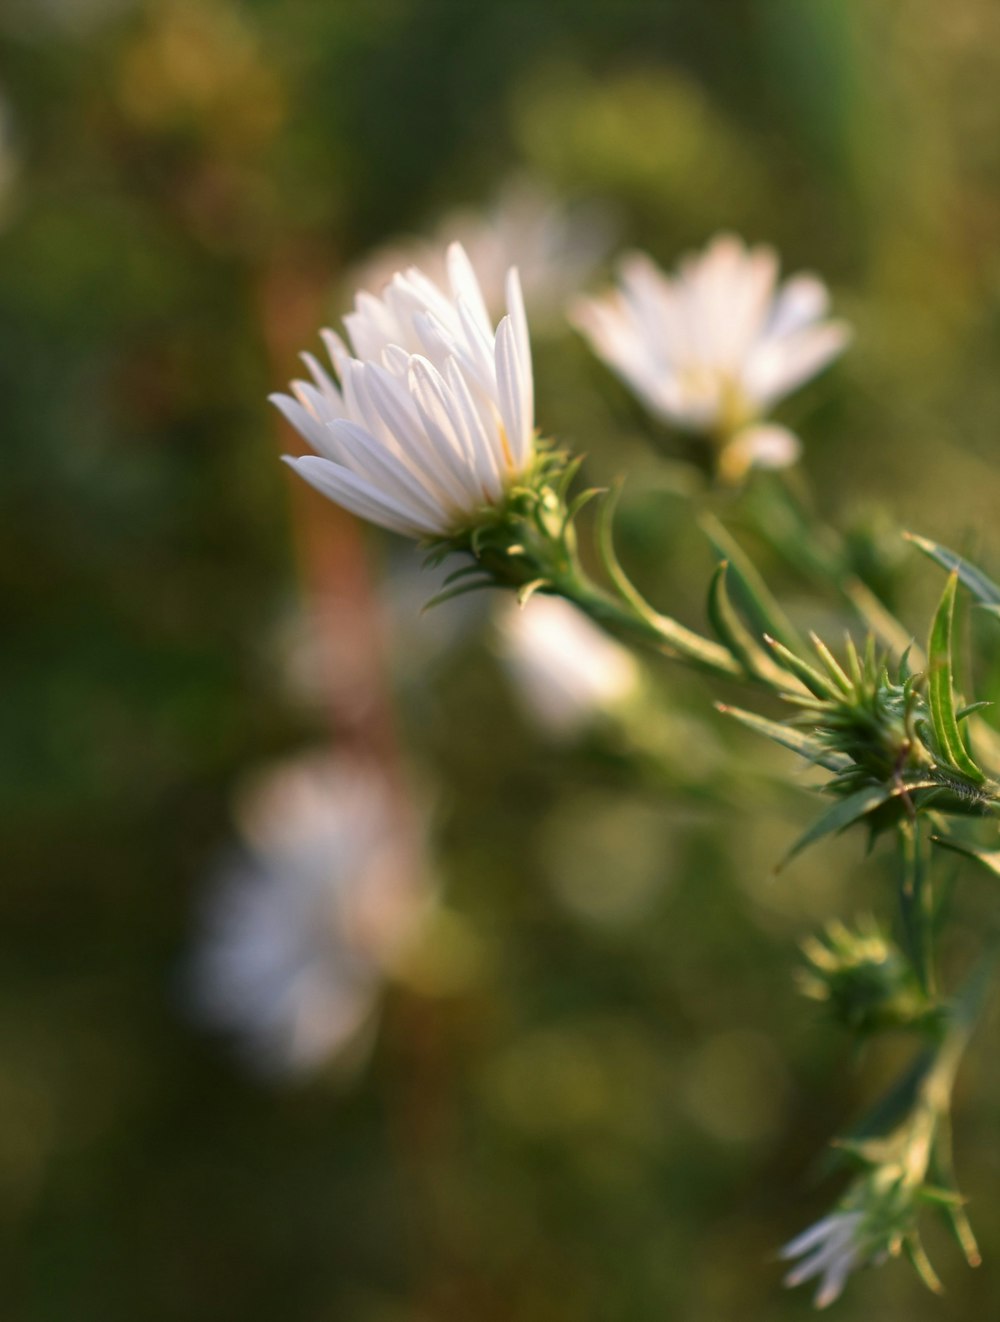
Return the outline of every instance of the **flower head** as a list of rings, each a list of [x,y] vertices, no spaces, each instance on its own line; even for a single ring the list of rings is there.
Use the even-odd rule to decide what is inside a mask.
[[[417,926],[427,897],[421,880],[413,876],[384,782],[372,770],[319,755],[302,757],[268,770],[242,796],[237,815],[244,846],[240,856],[217,874],[204,899],[200,939],[188,970],[188,991],[194,1013],[208,1026],[234,1036],[251,1065],[265,1073],[290,1074],[313,1068],[357,1041],[370,1021],[381,980]]]
[[[777,286],[778,259],[771,247],[748,248],[734,235],[721,235],[712,240],[704,252],[683,258],[676,276],[666,276],[645,254],[633,253],[620,266],[620,286],[599,298],[577,300],[571,317],[597,353],[635,391],[654,414],[685,430],[713,436],[725,446],[721,463],[734,476],[751,464],[778,468],[796,460],[799,450],[798,439],[784,428],[759,423],[776,402],[820,370],[845,347],[849,332],[844,323],[825,319],[829,303],[826,287],[814,275],[800,274]]]
[[[329,329],[322,333],[337,381],[309,354],[302,355],[313,380],[292,382],[293,396],[275,394],[273,401],[317,453],[287,460],[308,482],[343,507],[375,523],[417,539],[447,537],[477,521],[483,508],[502,506],[506,492],[534,462],[533,381],[528,329],[517,271],[512,268],[506,275],[506,314],[494,331],[475,273],[462,246],[454,244],[447,250],[447,292],[414,267],[396,274],[379,296],[361,291],[345,321],[350,347]]]
[[[865,1215],[860,1211],[838,1211],[825,1217],[783,1247],[780,1255],[786,1259],[802,1259],[785,1275],[785,1286],[794,1287],[815,1277],[821,1278],[814,1301],[817,1308],[827,1307],[839,1297],[851,1272],[866,1264],[867,1258],[859,1237]]]
[[[371,253],[348,274],[350,288],[380,291],[399,270],[415,264],[439,285],[448,282],[445,255],[448,238],[458,238],[470,259],[490,315],[501,315],[506,308],[505,281],[509,267],[517,266],[534,325],[547,318],[561,317],[566,298],[580,288],[609,248],[611,226],[607,212],[591,204],[568,204],[559,199],[540,181],[520,175],[506,180],[484,209],[464,208],[447,213],[428,238],[404,237]]]

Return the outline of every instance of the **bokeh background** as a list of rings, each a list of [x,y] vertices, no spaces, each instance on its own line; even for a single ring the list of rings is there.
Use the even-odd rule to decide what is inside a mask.
[[[420,615],[414,551],[352,526],[290,484],[276,457],[290,441],[264,397],[295,372],[295,352],[348,306],[343,273],[374,247],[490,200],[513,174],[602,212],[621,246],[642,245],[667,264],[723,227],[778,246],[789,269],[818,269],[857,330],[849,355],[787,405],[823,516],[846,532],[855,567],[921,632],[941,577],[898,542],[897,524],[975,549],[1000,566],[1000,106],[1000,13],[990,0],[863,5],[831,0],[731,0],[726,6],[642,0],[540,4],[422,0],[6,0],[0,11],[0,378],[4,424],[0,782],[8,825],[0,903],[0,1207],[4,1317],[21,1322],[600,1322],[667,1318],[695,1322],[806,1317],[808,1292],[783,1293],[774,1249],[825,1210],[841,1186],[822,1172],[822,1145],[872,1098],[907,1046],[882,1043],[861,1058],[794,989],[797,940],[832,914],[891,907],[889,863],[849,835],[773,879],[770,867],[814,807],[785,760],[723,726],[710,687],[666,666],[654,672],[668,715],[658,761],[617,735],[553,744],[515,702],[482,616]],[[299,749],[369,739],[394,748],[419,809],[449,919],[422,955],[424,974],[387,987],[368,1059],[292,1081],[261,1080],[189,1014],[183,979],[204,886],[232,839],[231,795],[247,771]],[[654,599],[697,626],[712,558],[673,470],[655,457],[672,446],[555,317],[535,334],[541,424],[586,452],[592,481],[632,473],[622,512],[622,556]],[[987,1262],[972,1274],[943,1235],[929,1240],[949,1293],[938,1303],[898,1263],[850,1282],[842,1318],[990,1317],[1000,1305],[1000,1086],[994,1010],[975,1042],[958,1088],[957,1165]],[[962,871],[947,962],[958,977],[993,919],[995,887]],[[822,620],[823,600],[747,529],[747,537],[789,608]],[[291,654],[318,620],[332,699],[289,680]],[[367,681],[370,706],[353,722],[336,664]],[[986,656],[978,696],[999,686]]]

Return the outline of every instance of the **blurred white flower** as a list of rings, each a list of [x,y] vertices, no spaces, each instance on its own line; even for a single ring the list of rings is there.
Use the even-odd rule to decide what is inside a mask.
[[[606,636],[575,607],[560,598],[535,596],[522,608],[514,601],[505,601],[498,615],[501,656],[529,713],[549,732],[558,736],[572,735],[604,712],[624,703],[638,691],[641,681],[639,666],[630,652]]]
[[[506,271],[516,265],[533,321],[561,313],[565,301],[583,285],[609,248],[612,228],[607,213],[593,204],[568,206],[537,181],[520,177],[506,181],[491,205],[482,210],[468,208],[447,213],[429,238],[406,238],[375,251],[347,274],[347,287],[379,292],[398,270],[415,264],[439,285],[448,278],[443,257],[449,238],[461,242],[476,272],[487,309],[495,317],[504,311]]]
[[[571,318],[597,353],[640,397],[652,412],[684,430],[710,435],[729,449],[720,462],[725,475],[734,477],[751,464],[778,468],[796,461],[800,441],[784,427],[758,424],[776,402],[818,372],[845,347],[850,333],[844,322],[825,319],[830,301],[825,285],[815,276],[801,273],[777,285],[778,257],[770,247],[748,248],[738,237],[724,234],[712,240],[703,253],[684,257],[675,276],[666,276],[647,256],[634,252],[620,264],[620,286],[597,298],[579,298],[571,310]]]
[[[359,1041],[371,1019],[381,981],[422,921],[429,897],[422,879],[413,875],[412,862],[387,787],[373,770],[321,754],[300,757],[263,773],[241,795],[236,816],[245,851],[215,877],[204,899],[199,940],[188,971],[188,994],[194,1013],[206,1026],[234,1035],[248,1061],[264,1073],[285,1074],[306,1071]]]
[[[832,1212],[783,1247],[780,1252],[784,1259],[803,1258],[785,1277],[785,1286],[794,1287],[814,1277],[821,1277],[814,1301],[816,1308],[825,1308],[838,1298],[850,1273],[866,1264],[868,1257],[858,1237],[865,1216],[861,1211]]]
[[[333,331],[321,333],[339,379],[339,387],[310,353],[303,356],[314,381],[292,383],[294,398],[279,394],[271,398],[318,454],[287,460],[304,478],[339,505],[377,524],[418,539],[452,534],[473,520],[484,505],[500,504],[509,486],[531,466],[534,458],[533,381],[528,329],[517,271],[506,272],[506,314],[494,332],[474,270],[462,246],[452,243],[447,252],[448,293],[414,267],[395,275],[379,297],[363,291],[357,295],[354,311],[344,319],[354,356]]]

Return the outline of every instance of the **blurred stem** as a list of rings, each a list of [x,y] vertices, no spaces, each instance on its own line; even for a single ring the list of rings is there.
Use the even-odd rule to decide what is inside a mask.
[[[928,846],[922,835],[919,817],[903,819],[898,828],[900,864],[898,885],[901,917],[908,953],[924,994],[931,1000],[936,996],[936,982],[934,948],[934,911]]]

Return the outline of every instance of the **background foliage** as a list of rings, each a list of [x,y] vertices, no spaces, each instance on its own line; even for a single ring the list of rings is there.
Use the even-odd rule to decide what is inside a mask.
[[[623,243],[645,246],[665,264],[723,226],[777,244],[788,268],[818,268],[858,332],[845,362],[789,403],[824,515],[849,531],[858,568],[921,630],[941,578],[896,540],[893,520],[1000,564],[996,452],[1000,407],[1000,15],[987,0],[859,6],[824,0],[734,0],[724,8],[693,4],[254,0],[9,0],[0,16],[2,393],[6,435],[0,566],[5,595],[0,778],[11,828],[0,904],[6,938],[0,971],[0,1187],[5,1315],[20,1322],[331,1320],[382,1322],[772,1319],[806,1315],[808,1295],[780,1293],[773,1249],[821,1212],[838,1186],[822,1182],[815,1153],[875,1089],[885,1062],[852,1059],[793,988],[796,940],[831,914],[887,905],[886,863],[849,836],[771,879],[770,867],[814,805],[765,778],[704,802],[687,751],[698,748],[710,783],[729,743],[760,770],[786,776],[790,760],[722,727],[708,685],[666,668],[658,676],[679,721],[673,773],[634,772],[623,748],[552,749],[519,717],[482,630],[396,686],[414,782],[431,809],[438,870],[472,952],[462,985],[445,997],[390,990],[373,1059],[349,1088],[330,1075],[284,1090],[255,1083],[186,1020],[179,980],[198,891],[228,835],[230,788],[249,765],[327,737],[323,721],[282,685],[277,638],[297,599],[287,492],[265,394],[286,381],[304,328],[344,310],[337,274],[372,245],[489,195],[511,170],[529,170],[566,195],[610,199]],[[697,625],[712,560],[684,505],[653,472],[657,431],[570,335],[548,333],[536,346],[540,420],[587,453],[593,480],[630,469],[621,551],[649,594]],[[975,1043],[958,1094],[957,1163],[987,1260],[975,1275],[941,1249],[948,1299],[939,1305],[900,1267],[851,1282],[842,1317],[990,1316],[1000,1300],[1000,1156],[994,1014]],[[993,912],[991,887],[969,872],[956,896],[955,962]],[[760,554],[786,601],[815,613],[810,587]],[[387,544],[370,535],[372,561],[386,565]]]

